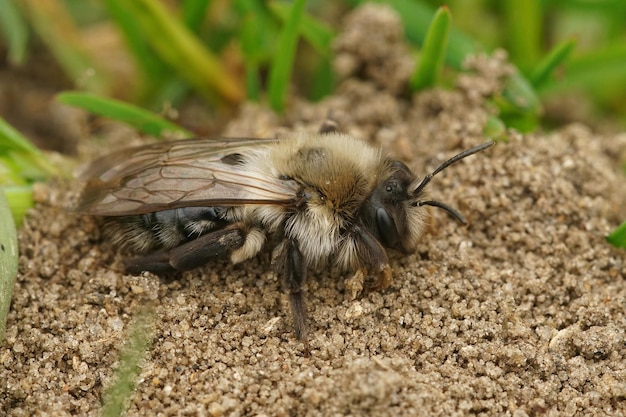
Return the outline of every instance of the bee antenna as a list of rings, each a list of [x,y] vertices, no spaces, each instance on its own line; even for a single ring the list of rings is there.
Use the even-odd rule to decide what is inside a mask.
[[[464,158],[491,147],[496,142],[490,141],[464,151],[454,156],[443,163],[430,174],[426,175],[411,194],[414,198],[419,194],[431,180],[437,174],[451,165]],[[446,210],[458,219],[458,213],[454,214],[452,209],[448,206],[443,205],[442,203],[438,203],[437,207],[443,208]],[[423,205],[426,202],[422,202]]]
[[[441,202],[432,200],[426,201],[420,201],[415,203],[416,206],[420,206],[427,205],[436,207],[440,208],[444,210],[451,216],[464,225],[468,225],[466,219],[456,210],[450,206]]]

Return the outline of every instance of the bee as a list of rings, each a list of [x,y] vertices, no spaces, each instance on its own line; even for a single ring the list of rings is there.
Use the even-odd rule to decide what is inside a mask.
[[[344,271],[375,276],[374,288],[383,289],[392,282],[387,248],[407,253],[414,251],[424,232],[428,216],[427,206],[442,208],[461,223],[467,223],[462,215],[450,206],[426,197],[424,191],[434,176],[457,161],[490,147],[494,142],[488,142],[459,153],[422,178],[418,178],[404,163],[386,156],[378,149],[360,140],[338,132],[334,123],[328,122],[316,133],[295,133],[283,139],[224,138],[212,139],[203,138],[157,143],[112,153],[91,162],[77,176],[86,183],[78,204],[78,210],[88,214],[106,217],[105,230],[117,245],[128,248],[138,256],[125,259],[127,273],[137,274],[146,271],[162,275],[196,268],[212,260],[228,256],[234,264],[255,257],[265,245],[272,247],[272,262],[288,293],[296,337],[308,347],[307,316],[303,286],[309,269],[332,266]]]

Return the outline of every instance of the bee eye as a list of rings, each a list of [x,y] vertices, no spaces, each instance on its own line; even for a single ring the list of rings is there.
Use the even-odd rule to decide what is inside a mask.
[[[396,225],[392,217],[386,209],[380,207],[376,209],[376,228],[377,234],[384,245],[388,247],[395,247],[398,241],[398,233]]]
[[[390,161],[390,171],[372,191],[361,206],[359,215],[363,225],[372,233],[383,246],[390,248],[402,248],[407,227],[406,210],[409,198],[408,187],[414,180],[413,175],[405,165],[397,161]]]

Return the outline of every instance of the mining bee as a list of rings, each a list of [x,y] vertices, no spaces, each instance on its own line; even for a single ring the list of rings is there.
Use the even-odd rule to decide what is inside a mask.
[[[466,223],[462,215],[448,205],[426,198],[424,190],[434,176],[455,162],[492,146],[493,142],[484,143],[453,156],[428,175],[418,178],[404,163],[386,156],[378,149],[360,140],[338,132],[333,123],[325,123],[319,133],[294,133],[282,139],[223,138],[211,139],[201,138],[159,143],[118,151],[88,163],[77,176],[86,183],[77,210],[93,215],[106,217],[106,230],[115,243],[139,255],[125,261],[127,272],[135,274],[148,271],[161,275],[196,268],[212,260],[228,256],[234,264],[256,256],[266,244],[272,248],[272,261],[288,293],[297,339],[304,341],[308,352],[306,307],[303,286],[309,269],[330,266],[347,271],[376,277],[373,287],[386,288],[392,279],[386,249],[392,249],[407,253],[414,251],[426,228],[429,205],[441,208],[462,223]]]

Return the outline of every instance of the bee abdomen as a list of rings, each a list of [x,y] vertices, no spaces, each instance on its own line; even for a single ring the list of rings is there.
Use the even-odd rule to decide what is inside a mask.
[[[184,242],[195,239],[207,232],[221,227],[223,222],[222,217],[224,209],[220,207],[185,207],[175,209],[156,212],[143,215],[143,221],[154,233],[161,247],[170,248],[177,246]]]
[[[159,211],[140,215],[117,218],[112,218],[114,225],[108,229],[118,243],[134,252],[145,253],[158,248],[170,249],[188,241],[193,240],[210,231],[222,228],[229,223],[223,218],[226,208],[221,207],[185,207],[175,209]]]

